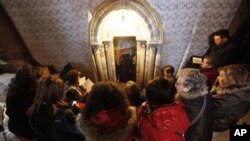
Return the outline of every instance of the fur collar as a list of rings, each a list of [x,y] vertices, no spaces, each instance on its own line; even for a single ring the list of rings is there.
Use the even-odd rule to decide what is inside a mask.
[[[103,135],[98,132],[98,129],[89,125],[89,121],[84,120],[83,117],[84,116],[83,114],[79,114],[77,117],[77,123],[78,127],[84,136],[85,136],[86,140],[87,141],[118,141],[123,140],[129,137],[130,136],[132,136],[132,133],[137,123],[137,119],[136,108],[134,107],[129,107],[130,116],[128,122],[127,120],[127,125],[125,128],[121,129],[118,130],[113,133],[107,135]]]
[[[236,85],[220,86],[213,86],[212,90],[211,91],[211,92],[216,94],[218,95],[222,95],[236,93],[241,91],[250,90],[250,84],[248,81],[248,83],[240,85]]]
[[[208,91],[207,89],[199,89],[197,90],[192,90],[188,92],[178,93],[177,92],[176,97],[177,99],[181,98],[188,99],[193,99],[204,96],[210,93]]]

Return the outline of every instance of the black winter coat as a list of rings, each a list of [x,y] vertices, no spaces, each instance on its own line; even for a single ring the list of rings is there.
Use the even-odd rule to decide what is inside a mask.
[[[232,52],[234,48],[235,45],[234,44],[232,40],[231,40],[225,44],[221,45],[218,45],[220,46],[214,44],[210,46],[210,47],[205,55],[208,55],[209,54],[214,56],[215,58],[215,62],[216,60],[214,67],[217,68],[230,64],[231,60],[230,60],[232,56]]]
[[[30,106],[32,105],[34,97],[35,97],[36,91],[31,89],[29,90],[24,89],[20,88],[13,88],[12,91],[8,91],[8,94],[6,100],[6,114],[8,115],[9,119],[8,126],[9,130],[15,134],[16,135],[24,138],[31,139],[36,138],[36,136],[35,132],[31,127],[29,123],[29,118],[26,114],[27,111]]]
[[[214,101],[215,105],[215,119],[214,128],[213,126],[214,131],[221,132],[226,130],[229,129],[231,124],[234,124],[250,110],[250,83],[243,85],[237,85],[225,87],[214,86],[212,90],[211,90],[214,95],[213,96]]]
[[[186,111],[190,121],[190,123],[196,118],[200,111],[204,101],[204,97],[206,97],[207,101],[207,103],[204,111],[202,115],[193,125],[189,126],[189,127],[185,134],[185,141],[210,141],[212,140],[212,136],[213,130],[212,130],[214,119],[214,112],[213,101],[211,95],[207,92],[209,91],[201,91],[199,92],[194,92],[178,94],[180,97],[180,101],[183,102],[185,110]],[[191,97],[189,96],[190,94],[191,96]]]
[[[59,109],[56,114],[52,117],[51,110],[51,106],[48,105],[50,104],[43,104],[40,108],[38,112],[37,112],[31,116],[31,124],[33,128],[34,128],[36,132],[38,137],[38,141],[83,141],[84,139],[77,127],[76,124],[75,117],[76,119],[75,115],[72,110],[69,106],[62,106],[58,107]]]

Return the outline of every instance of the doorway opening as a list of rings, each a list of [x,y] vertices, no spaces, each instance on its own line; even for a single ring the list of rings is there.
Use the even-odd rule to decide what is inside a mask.
[[[125,83],[130,80],[135,81],[136,81],[136,37],[134,36],[125,36],[121,37],[114,37],[113,41],[114,45],[114,53],[115,61],[116,75],[116,79],[120,82],[125,82]]]
[[[144,0],[138,0],[134,1],[128,0],[106,0],[98,6],[92,15],[93,16],[90,23],[89,35],[90,39],[90,45],[92,52],[93,62],[94,60],[97,81],[104,81],[108,80],[124,82],[127,80],[134,80],[142,89],[147,82],[160,74],[160,69],[161,53],[163,41],[163,27],[155,9],[148,3]],[[132,65],[128,65],[132,63]]]

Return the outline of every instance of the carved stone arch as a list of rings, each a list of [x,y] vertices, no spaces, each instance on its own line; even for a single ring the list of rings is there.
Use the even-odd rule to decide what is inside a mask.
[[[93,53],[94,60],[95,62],[99,80],[116,80],[116,76],[114,59],[114,49],[112,39],[113,38],[107,30],[105,34],[99,29],[102,22],[106,16],[110,13],[114,11],[123,9],[130,10],[136,12],[140,16],[142,20],[141,22],[145,23],[147,29],[149,34],[147,39],[140,39],[141,35],[136,35],[136,52],[137,56],[136,77],[136,82],[143,87],[147,81],[153,78],[159,74],[160,66],[160,56],[163,40],[163,28],[160,20],[155,10],[149,3],[144,0],[106,0],[97,7],[94,12],[90,24],[89,35],[90,39],[90,43]],[[103,39],[98,36],[102,33],[108,38]],[[141,30],[139,26],[136,26],[139,32]]]
[[[152,42],[158,43],[162,43],[163,41],[163,30],[161,22],[157,13],[149,3],[144,0],[106,0],[101,4],[97,7],[93,14],[93,16],[90,25],[90,43],[97,43],[97,36],[99,27],[103,19],[106,16],[111,12],[115,10],[117,10],[125,8],[129,10],[133,10],[135,11],[144,19],[145,23],[147,23],[149,31],[150,31],[150,39],[148,39]]]

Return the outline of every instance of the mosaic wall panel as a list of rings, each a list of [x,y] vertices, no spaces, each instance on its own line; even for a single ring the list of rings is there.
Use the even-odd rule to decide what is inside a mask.
[[[89,47],[89,41],[88,33],[90,13],[104,0],[21,0],[0,0],[4,8],[12,20],[31,53],[36,60],[45,65],[54,65],[57,70],[61,70],[64,65],[68,62],[73,62],[78,63],[86,75],[94,80],[94,73],[93,69],[94,65],[92,60],[91,51]],[[162,65],[171,64],[175,67],[178,68],[187,61],[185,60],[193,55],[202,55],[208,47],[207,42],[207,36],[212,32],[221,28],[228,28],[231,20],[241,0],[147,0],[156,10],[159,16],[162,21],[162,25],[164,29],[164,41],[161,62]]]

